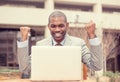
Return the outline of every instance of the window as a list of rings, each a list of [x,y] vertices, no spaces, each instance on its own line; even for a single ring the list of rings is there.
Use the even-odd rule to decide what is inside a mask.
[[[6,60],[6,53],[0,53],[0,66],[6,66],[7,65],[6,62],[7,58]]]
[[[92,12],[93,10],[93,6],[89,5],[77,5],[67,4],[63,4],[55,3],[55,9],[62,9],[66,10],[79,11],[87,11]]]
[[[15,7],[19,7],[32,8],[44,8],[44,2],[42,1],[38,1],[24,0],[1,0],[0,3],[0,5],[11,6]]]
[[[120,8],[116,8],[106,7],[102,7],[103,14],[104,13],[120,13]]]
[[[10,64],[14,64],[16,62],[13,62],[17,59],[13,58],[16,56],[16,48],[17,50],[16,41],[17,43],[16,38],[16,34],[17,36],[16,32],[17,30],[12,29],[8,28],[10,29],[4,28],[5,29],[1,28],[0,29],[0,66],[8,66],[11,61],[12,63]]]

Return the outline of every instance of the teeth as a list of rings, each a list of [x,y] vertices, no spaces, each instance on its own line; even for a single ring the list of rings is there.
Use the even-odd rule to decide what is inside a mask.
[[[60,37],[62,35],[60,33],[56,33],[55,35],[56,37]]]

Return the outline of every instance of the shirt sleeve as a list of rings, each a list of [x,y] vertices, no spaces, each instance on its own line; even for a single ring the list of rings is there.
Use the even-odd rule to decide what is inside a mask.
[[[28,46],[28,40],[22,42],[18,41],[17,40],[17,44],[18,48],[23,48]]]
[[[89,40],[90,44],[94,46],[99,45],[100,45],[100,40],[97,36],[96,38],[90,39]]]

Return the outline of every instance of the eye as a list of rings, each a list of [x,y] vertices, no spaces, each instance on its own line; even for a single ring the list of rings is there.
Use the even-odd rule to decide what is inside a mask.
[[[64,24],[60,24],[59,26],[58,24],[58,27],[62,27],[61,28],[66,26]]]
[[[57,25],[51,24],[51,28],[55,28],[56,26]]]

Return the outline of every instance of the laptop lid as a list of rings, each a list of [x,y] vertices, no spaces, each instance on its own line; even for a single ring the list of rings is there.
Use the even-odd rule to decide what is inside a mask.
[[[81,73],[82,75],[81,70],[82,70],[81,63],[81,47],[75,46],[32,46],[31,64],[31,80],[39,81],[43,80],[41,81],[47,80],[45,81],[51,80],[49,81],[53,80],[55,81],[58,80],[81,80]]]

